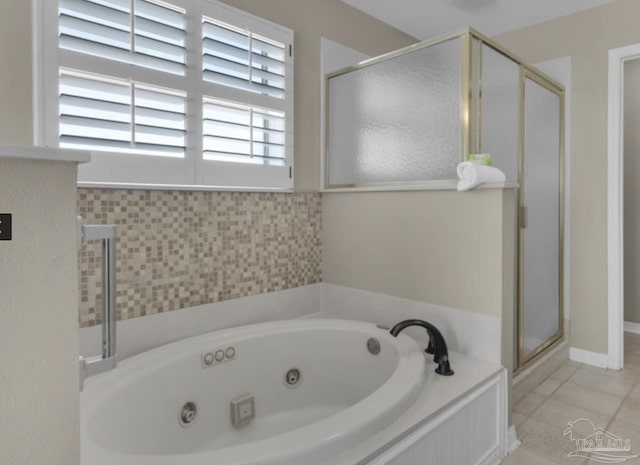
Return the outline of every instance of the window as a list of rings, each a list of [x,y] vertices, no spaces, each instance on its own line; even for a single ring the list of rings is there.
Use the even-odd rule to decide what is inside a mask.
[[[82,184],[105,185],[124,184],[185,185],[272,188],[292,188],[293,126],[292,31],[217,2],[205,0],[75,0],[41,1],[42,42],[42,139],[48,145],[92,150],[92,162],[80,167],[79,180]]]

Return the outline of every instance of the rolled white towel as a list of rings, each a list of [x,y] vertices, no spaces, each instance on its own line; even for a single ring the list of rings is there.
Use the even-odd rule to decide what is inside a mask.
[[[500,182],[506,182],[506,175],[499,169],[494,167],[481,165],[471,162],[462,162],[457,167],[457,173],[460,180],[457,187],[457,191],[466,191],[474,188],[483,183]]]

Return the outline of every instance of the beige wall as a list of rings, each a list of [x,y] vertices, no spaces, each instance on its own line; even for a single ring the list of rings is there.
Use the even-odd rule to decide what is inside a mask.
[[[450,191],[386,192],[358,193],[332,193],[323,195],[323,280],[326,282],[464,310],[500,318],[503,312],[503,299],[510,300],[507,305],[513,313],[513,296],[504,292],[502,278],[505,264],[513,271],[514,243],[503,227],[504,202],[502,189],[482,189],[466,193]],[[513,197],[507,204],[515,207],[515,195],[511,190]],[[515,210],[507,221],[514,225]],[[505,248],[511,250],[509,257],[504,257]]]
[[[0,160],[0,211],[13,214],[13,241],[0,241],[0,413],[0,463],[10,465],[75,465],[79,464],[78,441],[78,386],[77,269],[75,231],[76,164],[35,161]]]
[[[513,189],[481,189],[463,193],[452,190],[403,192],[323,193],[323,261],[323,281],[330,283],[487,315],[501,320],[501,362],[508,369],[509,377],[515,367],[516,257],[516,235],[517,191]]]
[[[319,190],[320,168],[320,38],[323,36],[369,55],[376,55],[411,44],[417,40],[336,0],[225,0],[231,5],[293,29],[295,33],[295,184],[297,190]],[[22,0],[3,0],[0,4],[0,70],[0,141],[4,142],[29,144],[33,141],[32,100],[31,29],[30,2]]]
[[[502,364],[511,372],[515,368],[516,256],[516,234],[517,192],[513,189],[481,189],[461,194],[455,190],[437,191],[348,193],[327,193],[323,195],[323,242],[322,269],[325,282],[477,313],[501,319]]]
[[[31,18],[30,1],[20,0],[3,0],[0,5],[0,141],[8,143],[25,144],[32,144],[33,140],[32,109],[32,88],[30,84],[32,79],[31,50]]]
[[[527,61],[533,63],[570,55],[572,60],[571,185],[570,200],[571,222],[571,314],[570,343],[574,347],[600,353],[607,353],[607,145],[607,86],[608,50],[630,44],[640,42],[640,29],[637,24],[640,13],[640,3],[636,0],[620,0],[614,3],[495,37],[499,42]]]
[[[640,195],[640,59],[625,63],[624,86],[624,225],[624,281],[624,301],[625,321],[640,323],[640,271],[640,213],[639,209]]]

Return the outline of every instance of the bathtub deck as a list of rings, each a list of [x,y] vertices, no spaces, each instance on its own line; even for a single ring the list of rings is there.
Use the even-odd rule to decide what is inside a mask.
[[[435,416],[469,394],[500,375],[505,370],[502,366],[476,360],[462,354],[451,352],[450,357],[452,367],[455,372],[455,376],[449,377],[437,375],[433,370],[437,366],[433,363],[433,369],[427,370],[424,381],[426,388],[411,409],[384,430],[361,443],[327,461],[325,465],[363,465],[394,445],[431,420]]]

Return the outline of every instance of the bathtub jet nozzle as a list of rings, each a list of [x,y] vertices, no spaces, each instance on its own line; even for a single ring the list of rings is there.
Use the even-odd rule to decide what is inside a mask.
[[[390,334],[395,337],[406,328],[412,326],[419,326],[423,328],[427,331],[429,338],[429,342],[425,352],[434,355],[433,361],[439,365],[435,370],[436,373],[443,376],[452,376],[455,372],[451,369],[448,357],[448,351],[445,339],[439,330],[431,324],[423,320],[415,319],[410,319],[399,322],[390,330]]]

